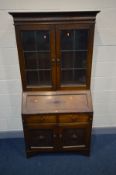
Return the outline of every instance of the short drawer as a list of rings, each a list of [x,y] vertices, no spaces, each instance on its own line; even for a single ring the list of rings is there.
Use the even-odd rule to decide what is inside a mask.
[[[56,116],[52,115],[39,115],[37,116],[29,116],[23,117],[24,122],[27,122],[25,123],[29,124],[32,123],[30,124],[37,123],[35,124],[42,123],[56,123]]]
[[[88,122],[89,120],[89,116],[87,115],[63,115],[59,116],[59,122],[62,123],[67,123],[80,122]]]

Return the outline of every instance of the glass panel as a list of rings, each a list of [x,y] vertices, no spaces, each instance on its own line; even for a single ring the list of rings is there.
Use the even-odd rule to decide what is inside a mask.
[[[36,50],[35,34],[35,31],[24,31],[20,34],[22,34],[21,37],[22,35],[22,39],[23,49],[26,51],[31,51]]]
[[[74,68],[86,68],[87,66],[86,67],[87,63],[87,52],[82,51],[78,52],[78,51],[74,53]]]
[[[26,71],[27,83],[29,85],[37,85],[38,83],[38,72],[36,71]]]
[[[30,31],[22,31],[21,35],[22,37],[22,43],[24,55],[25,61],[25,67],[27,83],[28,85],[32,85],[36,86],[40,85],[42,86],[51,84],[51,62],[50,43],[50,34],[48,30],[32,30]]]
[[[40,69],[38,68],[42,69],[46,69],[50,68],[50,54],[48,53],[43,53],[33,52],[29,53],[31,52],[26,52],[25,54],[24,52],[25,58],[26,69]]]
[[[86,82],[86,78],[87,60],[87,47],[88,39],[88,29],[79,29],[77,30],[62,30],[61,33],[61,84],[68,84],[76,85],[85,84]]]
[[[50,60],[50,53],[38,53],[38,57],[39,67],[41,69],[49,69],[51,65]]]
[[[49,32],[47,31],[37,31],[36,38],[37,36],[36,40],[37,38],[37,49],[41,51],[42,49],[42,51],[45,50],[50,50],[50,45]]]
[[[61,73],[61,82],[64,84],[72,83],[73,81],[73,71],[68,69],[66,70],[62,70]]]
[[[51,83],[51,71],[49,70],[45,70],[37,71],[39,70],[34,71],[28,70],[27,72],[26,70],[27,84],[30,85],[42,85],[40,86],[44,85],[42,86],[46,85],[50,85]]]
[[[73,44],[74,34],[73,30],[62,30],[61,33],[61,49],[64,50],[72,50],[73,48]]]
[[[61,55],[61,59],[62,57],[61,62],[61,67],[64,68],[69,68],[73,67],[73,52],[69,52],[71,51],[67,52],[62,52]]]
[[[39,84],[41,85],[45,84],[43,85],[50,85],[51,83],[50,84],[51,78],[51,74],[50,70],[43,70],[39,71]]]
[[[74,31],[75,35],[75,49],[78,50],[87,50],[87,46],[88,34],[88,29],[79,29],[81,30],[76,30]]]
[[[88,29],[80,29],[76,30],[62,30],[61,33],[61,50],[87,50],[87,46],[88,34]]]
[[[77,82],[77,84],[85,84],[86,82],[86,69],[79,70],[77,69],[74,71],[75,75],[75,82]]]
[[[36,57],[37,56],[35,52],[30,52],[32,53],[28,52],[23,54],[25,55],[25,58],[26,69],[37,69],[38,63]]]
[[[80,51],[74,52],[71,51],[67,52],[62,52],[61,55],[61,67],[64,68],[74,68],[72,67],[77,68],[86,68],[87,61],[86,60],[87,56],[87,52],[85,51]]]

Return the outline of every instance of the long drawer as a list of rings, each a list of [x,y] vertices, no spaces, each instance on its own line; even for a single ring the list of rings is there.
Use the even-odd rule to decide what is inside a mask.
[[[26,124],[30,124],[31,122],[31,124],[35,123],[39,124],[40,122],[40,124],[45,123],[56,123],[56,116],[54,115],[41,115],[35,116],[37,115],[33,115],[29,116],[23,117],[25,123],[26,121]]]
[[[70,114],[66,115],[60,115],[59,118],[59,123],[73,123],[78,122],[76,123],[80,122],[78,123],[84,123],[89,121],[90,119],[90,117],[88,115],[84,114],[81,115],[77,114],[68,115]]]

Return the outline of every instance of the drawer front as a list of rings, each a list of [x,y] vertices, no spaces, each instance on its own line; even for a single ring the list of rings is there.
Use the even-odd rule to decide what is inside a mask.
[[[56,123],[56,116],[54,115],[40,115],[36,116],[27,116],[23,118],[25,120],[23,121],[27,123],[25,124],[30,124],[34,123],[38,124],[47,123]]]
[[[59,116],[59,122],[62,123],[73,123],[78,122],[82,123],[90,121],[89,120],[89,116],[87,115],[83,115],[79,114],[81,115],[77,115],[73,114],[75,115],[63,115]]]

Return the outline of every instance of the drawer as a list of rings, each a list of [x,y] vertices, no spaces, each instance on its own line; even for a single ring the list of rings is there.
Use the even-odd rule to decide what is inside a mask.
[[[31,124],[36,123],[36,124],[41,123],[39,124],[46,123],[56,123],[56,116],[54,115],[39,115],[37,116],[29,116],[23,117],[25,123],[26,121],[27,124]]]
[[[88,122],[89,120],[89,116],[87,115],[83,115],[79,114],[81,115],[77,115],[73,114],[75,115],[63,115],[59,116],[59,122],[62,123],[67,123],[80,122]]]

